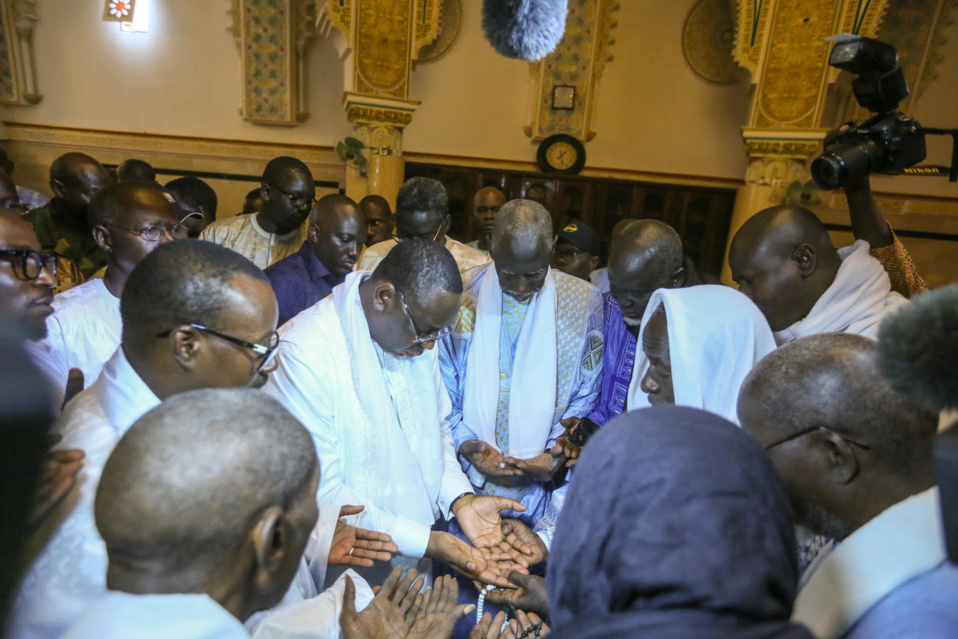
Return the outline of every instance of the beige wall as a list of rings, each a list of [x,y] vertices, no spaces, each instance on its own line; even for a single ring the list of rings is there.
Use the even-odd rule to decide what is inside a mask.
[[[229,0],[153,0],[148,34],[121,33],[117,24],[101,22],[102,4],[99,0],[47,0],[41,3],[35,39],[42,101],[38,106],[3,108],[4,120],[68,127],[327,146],[350,129],[341,106],[343,68],[331,44],[320,39],[313,48],[309,66],[310,119],[294,128],[248,124],[240,119],[240,61],[229,27]],[[588,166],[740,179],[745,169],[738,127],[748,112],[744,86],[716,87],[699,80],[687,69],[680,47],[681,26],[692,0],[664,3],[653,0],[632,0],[622,3],[613,61],[607,68],[599,88],[593,127],[599,134],[588,145]],[[500,57],[483,38],[480,23],[481,0],[463,0],[463,27],[456,45],[446,56],[435,62],[419,65],[413,75],[412,97],[423,102],[405,136],[405,149],[415,152],[533,162],[536,147],[521,130],[526,123],[529,64]]]
[[[52,158],[68,149],[86,150],[108,163],[139,155],[161,168],[257,175],[272,153],[292,153],[303,157],[323,180],[343,183],[344,170],[327,147],[350,130],[342,108],[343,68],[331,43],[318,39],[309,58],[310,119],[298,127],[261,126],[244,122],[239,115],[241,93],[240,60],[229,27],[230,0],[153,0],[149,34],[122,33],[117,24],[101,22],[102,0],[42,0],[35,36],[41,103],[32,107],[0,107],[3,121],[133,134],[125,137],[8,128],[9,146],[18,162],[17,180],[47,192],[45,172]],[[681,28],[693,0],[629,0],[621,2],[613,54],[599,85],[593,125],[597,135],[587,146],[587,174],[678,182],[680,176],[734,187],[743,178],[746,161],[739,127],[746,121],[750,98],[744,72],[741,84],[715,87],[692,74],[681,52]],[[405,135],[404,147],[411,157],[477,165],[475,157],[531,168],[536,146],[522,132],[528,113],[529,64],[499,57],[485,40],[480,25],[481,0],[463,0],[463,26],[458,40],[446,57],[417,67],[412,78],[412,98],[423,101]],[[950,27],[937,76],[918,99],[914,114],[929,126],[958,126],[958,21]],[[876,178],[876,191],[929,195],[950,200],[949,216],[958,210],[958,186],[941,179]],[[224,197],[223,212],[238,210],[241,188],[237,185]],[[946,161],[947,144],[931,142],[932,160]],[[193,142],[195,137],[239,142],[222,145]]]

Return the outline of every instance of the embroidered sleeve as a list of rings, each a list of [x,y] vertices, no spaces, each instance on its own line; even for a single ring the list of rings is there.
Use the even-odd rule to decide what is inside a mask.
[[[910,297],[927,290],[927,286],[918,271],[910,255],[895,234],[893,232],[893,243],[885,247],[871,249],[869,253],[880,262],[890,278],[892,289],[906,297]]]

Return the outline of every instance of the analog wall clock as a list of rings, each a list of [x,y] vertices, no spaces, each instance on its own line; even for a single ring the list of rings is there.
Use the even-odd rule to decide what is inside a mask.
[[[580,141],[572,136],[564,134],[555,134],[542,141],[537,151],[537,163],[540,170],[546,173],[571,174],[578,174],[585,165],[586,156],[584,147]]]

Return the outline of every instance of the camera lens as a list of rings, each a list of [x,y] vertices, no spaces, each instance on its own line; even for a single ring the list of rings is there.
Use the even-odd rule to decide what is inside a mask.
[[[866,177],[878,167],[882,158],[882,148],[874,141],[864,136],[856,135],[830,147],[811,163],[811,172],[813,179],[818,187],[825,190],[832,190]]]

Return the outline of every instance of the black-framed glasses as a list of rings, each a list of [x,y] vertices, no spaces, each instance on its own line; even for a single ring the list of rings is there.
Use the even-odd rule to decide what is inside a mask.
[[[257,372],[261,371],[273,358],[277,351],[280,340],[278,332],[274,331],[268,336],[268,344],[264,345],[251,342],[217,331],[195,323],[190,323],[189,326],[195,329],[226,341],[246,348],[251,350],[263,359],[256,368]],[[166,338],[176,329],[171,329],[158,334],[157,338]]]
[[[267,185],[269,188],[277,190],[286,197],[292,207],[299,209],[308,203],[311,207],[317,200],[315,196],[308,197],[297,193],[290,193],[274,185]]]
[[[817,431],[838,436],[845,441],[858,447],[864,450],[868,450],[872,447],[870,445],[851,438],[843,434],[823,426],[811,426],[775,442],[764,446],[766,451],[785,443],[796,439],[812,432]]]
[[[415,345],[423,345],[438,341],[452,332],[452,328],[448,326],[440,329],[430,334],[421,337],[417,332],[407,304],[403,294],[400,289],[396,288],[397,294],[401,302],[404,313],[416,338],[413,343]]]
[[[106,225],[111,228],[116,228],[132,235],[136,235],[148,242],[154,243],[159,241],[165,234],[174,240],[185,239],[188,235],[189,231],[187,227],[181,224],[165,225],[153,225],[143,229],[131,229],[121,226],[113,224]]]
[[[39,278],[44,269],[49,269],[52,275],[56,277],[57,267],[57,256],[51,254],[43,255],[39,252],[27,249],[8,249],[0,251],[0,260],[10,262],[16,276],[21,280],[33,281]]]

